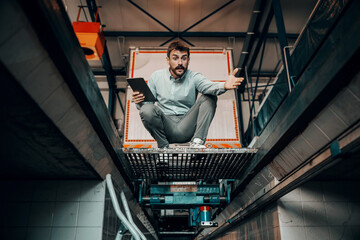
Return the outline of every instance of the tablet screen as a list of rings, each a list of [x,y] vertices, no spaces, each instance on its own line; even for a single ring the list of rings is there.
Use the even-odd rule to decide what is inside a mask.
[[[147,84],[143,78],[127,78],[127,80],[130,86],[134,92],[137,91],[144,94],[145,98],[144,102],[155,102],[156,100],[156,98],[155,98]]]

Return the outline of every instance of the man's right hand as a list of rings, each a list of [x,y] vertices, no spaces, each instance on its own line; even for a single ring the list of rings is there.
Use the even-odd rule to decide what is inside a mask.
[[[135,91],[134,93],[133,91],[132,97],[132,101],[136,103],[137,104],[139,104],[144,101],[145,97],[144,94],[141,93],[137,91]]]

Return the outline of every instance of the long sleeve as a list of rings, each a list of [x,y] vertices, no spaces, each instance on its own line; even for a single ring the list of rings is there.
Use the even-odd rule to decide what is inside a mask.
[[[206,77],[199,73],[195,73],[193,77],[195,82],[196,88],[199,92],[203,94],[216,95],[220,95],[226,92],[226,90],[224,87],[225,82],[213,82],[206,78]]]

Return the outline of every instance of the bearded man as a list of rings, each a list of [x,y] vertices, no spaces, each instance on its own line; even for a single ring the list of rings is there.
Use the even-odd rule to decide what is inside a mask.
[[[156,71],[152,74],[148,82],[149,88],[157,100],[157,106],[149,102],[144,102],[145,96],[138,92],[134,92],[131,99],[136,103],[139,110],[141,119],[145,127],[157,142],[159,148],[168,148],[170,143],[185,143],[190,141],[190,148],[205,148],[205,142],[211,122],[215,114],[217,102],[217,95],[224,94],[227,90],[234,89],[240,85],[244,78],[234,77],[239,69],[235,69],[225,82],[212,82],[200,73],[189,70],[190,54],[189,47],[180,41],[175,41],[169,45],[166,58],[169,68]],[[203,94],[197,99],[198,93]]]

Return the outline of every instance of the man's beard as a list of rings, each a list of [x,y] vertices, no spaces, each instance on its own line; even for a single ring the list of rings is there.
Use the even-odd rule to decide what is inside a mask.
[[[180,78],[183,76],[187,69],[187,67],[182,66],[178,66],[174,69],[171,69],[174,74]],[[180,74],[179,74],[175,71],[179,69],[181,69],[184,71]]]

